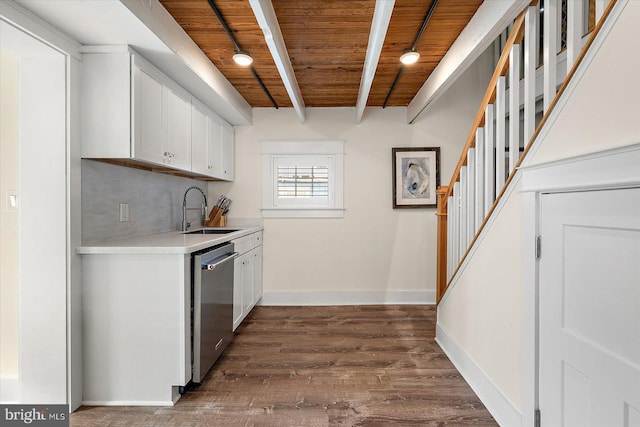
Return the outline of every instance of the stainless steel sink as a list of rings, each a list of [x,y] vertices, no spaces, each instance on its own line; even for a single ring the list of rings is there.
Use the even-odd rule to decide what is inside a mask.
[[[205,235],[210,234],[227,234],[235,232],[240,230],[234,229],[201,229],[199,230],[189,231],[182,233],[185,234],[201,234]]]

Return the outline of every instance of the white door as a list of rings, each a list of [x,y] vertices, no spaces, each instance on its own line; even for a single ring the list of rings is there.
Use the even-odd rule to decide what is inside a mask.
[[[540,264],[540,294],[539,399],[542,427],[640,427],[640,189],[627,189],[543,195],[541,199],[541,222],[542,250]]]
[[[79,192],[73,192],[79,172],[71,142],[75,135],[73,113],[68,116],[69,101],[75,98],[77,62],[5,20],[0,19],[0,327],[0,402],[32,405],[69,403],[68,392],[72,387],[73,406],[78,392],[76,370],[68,364],[70,356],[74,362],[78,343],[75,332],[68,329],[68,322],[75,313],[67,309],[75,296],[69,293],[73,273],[71,264],[75,227],[70,221],[78,211],[73,207],[79,200]],[[40,33],[39,28],[26,17],[21,23]]]

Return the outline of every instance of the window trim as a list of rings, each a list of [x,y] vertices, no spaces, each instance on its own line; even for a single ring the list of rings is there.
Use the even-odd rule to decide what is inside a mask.
[[[263,183],[262,217],[295,217],[340,218],[344,216],[343,192],[344,174],[344,141],[339,140],[305,141],[262,141],[262,173]],[[311,159],[315,157],[321,157],[325,163],[328,157],[332,164],[329,177],[332,194],[326,206],[309,205],[303,198],[299,205],[289,202],[282,205],[276,204],[277,192],[277,159],[297,158],[304,159]]]

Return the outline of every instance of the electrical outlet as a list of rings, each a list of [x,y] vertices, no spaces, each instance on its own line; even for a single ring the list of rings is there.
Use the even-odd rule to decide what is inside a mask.
[[[119,211],[120,213],[120,222],[128,222],[129,220],[129,205],[125,203],[119,205],[120,209]]]

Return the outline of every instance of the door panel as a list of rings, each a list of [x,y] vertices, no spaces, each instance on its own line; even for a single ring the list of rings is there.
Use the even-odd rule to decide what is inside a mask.
[[[208,127],[208,118],[205,113],[200,110],[195,104],[192,104],[191,113],[191,165],[192,171],[202,174],[208,175],[209,171],[207,161]]]
[[[187,170],[191,170],[191,104],[190,99],[184,97],[167,87],[163,87],[166,92],[167,111],[166,124],[166,148],[169,153],[169,157],[168,162],[172,167]]]
[[[163,89],[162,84],[153,77],[140,68],[136,66],[134,73],[134,107],[135,115],[133,119],[134,131],[133,157],[139,159],[161,164],[165,161],[163,146],[162,111],[163,111]]]
[[[542,424],[546,426],[585,427],[616,426],[636,426],[640,404],[640,218],[640,188],[547,195],[542,195],[541,230],[543,247],[540,268],[540,403]]]

